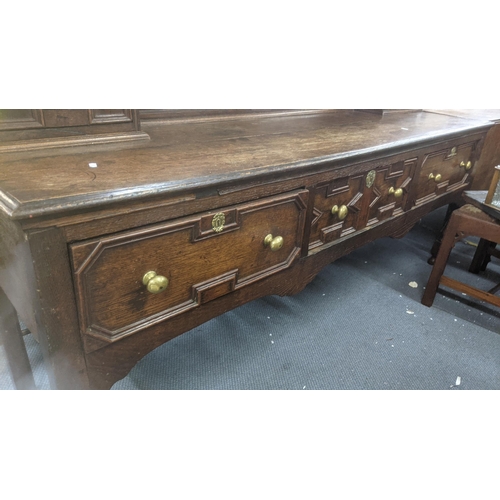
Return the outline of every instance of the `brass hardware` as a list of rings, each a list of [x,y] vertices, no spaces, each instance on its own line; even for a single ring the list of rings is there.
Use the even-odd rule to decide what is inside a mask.
[[[448,157],[455,156],[457,153],[457,147],[452,147],[448,156]]]
[[[143,277],[143,284],[146,285],[148,291],[153,294],[157,294],[163,291],[167,288],[169,282],[167,278],[163,276],[159,276],[155,271],[148,271]]]
[[[376,171],[374,170],[370,170],[372,171],[369,171],[366,177],[366,184],[367,188],[371,188],[373,186],[376,175]]]
[[[397,198],[401,197],[403,194],[403,190],[402,188],[394,189],[394,187],[391,187],[388,192],[390,193],[388,194],[392,194]]]
[[[472,162],[468,160],[466,164],[465,161],[463,161],[460,163],[460,167],[464,167],[466,171],[467,170],[470,170],[472,167]]]
[[[436,183],[441,181],[442,177],[441,174],[434,175],[433,173],[430,173],[428,177],[429,180],[435,180]]]
[[[343,205],[342,204],[339,208],[337,205],[334,205],[331,210],[332,215],[337,215],[340,220],[341,220],[345,219],[348,214],[348,210],[347,206]]]
[[[213,216],[212,223],[212,227],[215,232],[220,232],[223,230],[225,222],[225,217],[224,213],[217,213]]]
[[[272,251],[276,251],[282,248],[284,241],[283,237],[279,236],[275,237],[272,236],[272,234],[268,234],[265,238],[264,241],[264,245],[269,247]]]

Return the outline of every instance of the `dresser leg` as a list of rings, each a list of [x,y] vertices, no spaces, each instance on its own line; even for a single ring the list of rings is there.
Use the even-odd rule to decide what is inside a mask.
[[[8,364],[16,389],[23,389],[27,390],[36,389],[32,371],[29,361],[16,311],[2,289],[0,289],[0,335],[6,354]]]
[[[34,278],[38,294],[36,306],[38,338],[47,371],[51,389],[69,390],[89,388],[86,363],[79,327],[67,242],[62,231],[57,228],[49,228],[42,230],[34,231],[29,234],[29,242],[34,268]]]

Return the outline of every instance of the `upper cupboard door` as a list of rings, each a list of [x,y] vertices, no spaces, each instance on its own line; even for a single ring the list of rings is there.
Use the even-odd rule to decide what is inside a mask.
[[[216,213],[208,212],[121,234],[75,244],[70,247],[82,333],[108,341],[113,341],[210,301],[289,267],[300,256],[307,202],[307,191],[302,190],[223,209]]]

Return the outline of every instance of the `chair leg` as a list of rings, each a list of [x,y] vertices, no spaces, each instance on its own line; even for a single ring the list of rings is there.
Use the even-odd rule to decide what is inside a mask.
[[[2,289],[0,287],[0,335],[6,354],[8,364],[16,389],[23,389],[27,390],[36,389],[32,371],[23,338],[16,311]]]
[[[487,266],[491,259],[491,250],[496,247],[496,243],[488,241],[482,238],[481,238],[479,242],[472,261],[469,268],[469,272],[477,274],[481,271],[485,271]]]
[[[429,307],[432,306],[438,287],[452,249],[455,246],[458,222],[457,221],[457,215],[453,213],[450,219],[442,240],[424,293],[422,298],[421,303]]]
[[[454,211],[461,207],[457,203],[452,203],[447,206],[447,211],[444,218],[443,224],[438,236],[434,242],[430,253],[431,255],[428,260],[428,264],[433,265],[435,261],[444,237],[444,233],[451,217]]]

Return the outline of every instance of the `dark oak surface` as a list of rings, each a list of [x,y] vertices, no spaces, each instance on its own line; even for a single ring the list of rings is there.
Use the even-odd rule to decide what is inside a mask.
[[[432,112],[454,116],[466,119],[476,119],[492,121],[495,125],[489,130],[485,140],[485,144],[481,156],[475,166],[475,174],[471,189],[476,190],[488,190],[492,174],[492,168],[497,165],[500,165],[500,109],[445,109],[441,110],[432,110]]]
[[[44,150],[99,144],[119,143],[149,140],[149,136],[140,130],[140,122],[137,110],[126,110],[80,109],[74,110],[24,109],[18,110],[0,109],[0,155],[31,151],[37,154]]]
[[[75,284],[82,314],[83,333],[114,340],[209,302],[225,294],[254,283],[291,266],[300,255],[308,191],[300,191],[237,206],[225,212],[225,229],[217,234],[211,227],[212,214],[203,214],[148,228],[72,245],[70,249],[75,275]],[[151,269],[169,279],[167,291],[159,295],[148,293],[140,279]],[[272,251],[262,243],[267,234],[279,235],[285,240],[280,251]]]
[[[127,374],[137,361],[159,345],[224,312],[264,295],[297,293],[307,285],[324,266],[364,244],[384,236],[401,237],[425,214],[443,205],[460,202],[462,192],[478,181],[485,182],[494,167],[483,163],[479,171],[482,151],[494,147],[486,141],[496,125],[483,114],[463,117],[450,113],[417,111],[378,113],[351,110],[235,113],[149,112],[140,130],[149,140],[40,149],[0,152],[0,286],[26,325],[38,336],[53,388],[107,388]],[[168,287],[158,295],[147,292],[142,277],[150,270],[169,278]],[[283,236],[283,245],[272,252],[264,243],[266,235]],[[216,212],[224,214],[225,222],[221,233],[212,225]],[[9,360],[19,355],[14,341]],[[8,330],[18,331],[11,321]]]
[[[430,109],[424,111],[468,119],[481,120],[486,120],[494,122],[500,122],[500,109]]]
[[[0,155],[0,207],[14,218],[19,218],[106,205],[122,200],[146,198],[155,194],[177,193],[198,188],[219,187],[236,182],[250,182],[281,172],[283,178],[299,175],[311,168],[338,162],[354,161],[389,151],[393,152],[439,139],[457,137],[466,133],[486,131],[492,124],[483,120],[466,120],[452,116],[421,112],[380,116],[356,111],[336,111],[311,115],[256,118],[248,117],[237,120],[165,125],[152,122],[143,125],[143,129],[152,139],[145,144],[115,145],[78,147],[25,154],[21,157],[11,154]],[[89,163],[97,163],[97,169],[89,168]]]

